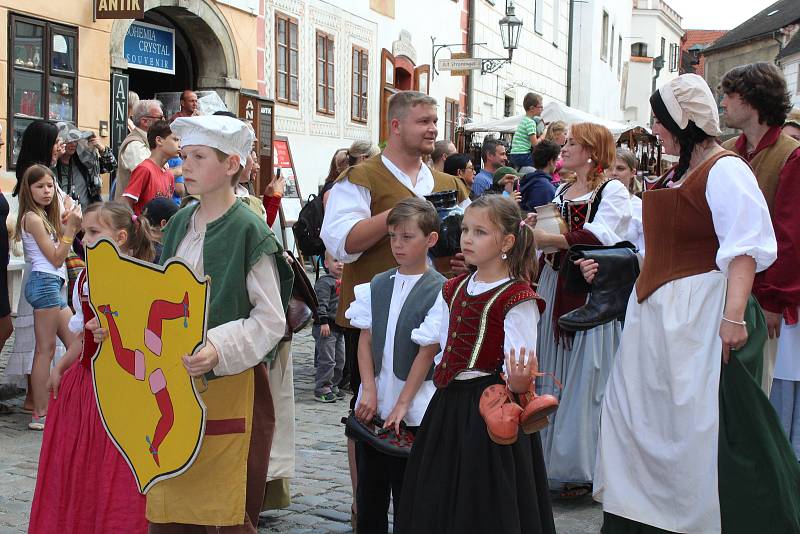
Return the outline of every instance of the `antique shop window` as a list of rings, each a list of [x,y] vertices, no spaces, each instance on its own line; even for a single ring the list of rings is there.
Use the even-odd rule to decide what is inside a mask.
[[[27,126],[36,119],[77,122],[77,29],[26,17],[10,14],[9,51],[9,89],[8,96],[9,124],[8,141],[9,167],[13,168],[18,155],[21,138]]]
[[[351,120],[358,122],[367,122],[368,91],[368,54],[366,50],[359,47],[354,46],[352,52],[352,73]]]
[[[335,110],[334,99],[334,41],[332,36],[319,32],[316,37],[317,55],[317,93],[316,97],[317,111],[324,114],[333,115]]]
[[[298,76],[298,26],[296,20],[277,12],[275,18],[276,29],[275,33],[276,43],[276,101],[297,106],[299,101]]]

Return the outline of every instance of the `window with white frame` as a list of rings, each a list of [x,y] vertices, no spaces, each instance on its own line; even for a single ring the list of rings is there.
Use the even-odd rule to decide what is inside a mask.
[[[607,12],[603,11],[602,19],[601,50],[601,58],[604,62],[608,60],[608,53],[609,31],[609,16]]]
[[[610,45],[609,64],[613,72],[614,60],[614,56],[615,34],[615,28],[613,25],[611,31]]]
[[[543,20],[544,10],[544,0],[535,0],[534,7],[534,31],[539,35],[543,34],[543,28],[544,24]]]

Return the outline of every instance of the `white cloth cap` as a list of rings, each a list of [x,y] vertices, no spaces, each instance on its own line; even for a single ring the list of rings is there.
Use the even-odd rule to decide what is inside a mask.
[[[719,127],[719,116],[717,103],[706,81],[697,74],[683,74],[665,84],[659,88],[659,93],[666,108],[672,118],[681,129],[685,129],[691,119],[702,131],[711,136],[718,136],[722,133]]]
[[[213,116],[181,117],[172,122],[170,128],[180,139],[181,147],[193,145],[200,145],[215,148],[229,155],[238,155],[240,159],[240,166],[245,167],[248,156],[251,152],[255,136],[251,127],[242,121],[231,117],[211,115]]]

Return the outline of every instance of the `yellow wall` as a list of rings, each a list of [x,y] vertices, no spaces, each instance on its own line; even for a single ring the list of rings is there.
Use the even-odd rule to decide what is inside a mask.
[[[217,7],[226,19],[232,31],[234,44],[239,59],[241,86],[248,89],[257,89],[258,85],[257,42],[257,17],[225,5],[217,3]]]

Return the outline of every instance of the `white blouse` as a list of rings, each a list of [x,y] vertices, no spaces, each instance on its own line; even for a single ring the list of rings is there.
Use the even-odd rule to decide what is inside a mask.
[[[509,353],[512,348],[518,351],[523,347],[534,353],[537,342],[538,324],[540,317],[539,309],[535,300],[522,302],[510,309],[504,320],[505,337],[504,342],[504,352]],[[430,314],[422,325],[412,333],[412,339],[419,344],[429,344],[438,343],[440,348],[446,346],[448,342],[450,309],[441,292],[440,292]],[[509,277],[490,283],[478,281],[473,273],[467,284],[467,292],[471,297],[491,290],[508,281]],[[467,379],[488,374],[480,371],[463,371],[455,379]],[[443,359],[441,351],[435,358],[436,365]]]
[[[346,239],[353,227],[359,222],[372,217],[371,208],[371,195],[368,188],[350,183],[347,178],[343,178],[332,187],[325,210],[323,224],[321,230],[321,237],[328,252],[344,263],[351,263],[356,261],[362,253],[348,254],[345,249]],[[385,156],[381,156],[383,163],[396,179],[418,197],[422,198],[433,193],[434,180],[431,170],[422,162],[414,184],[409,176],[402,171]],[[467,198],[460,205],[463,209],[471,202]]]
[[[725,274],[730,263],[736,256],[749,255],[756,260],[756,272],[761,272],[770,266],[777,258],[777,244],[765,199],[749,166],[739,158],[725,157],[716,162],[710,171],[706,188],[706,198],[712,214],[713,222],[720,246],[716,256],[717,267]]]
[[[631,196],[630,198],[632,217],[626,233],[625,239],[633,244],[637,247],[639,255],[643,257],[645,253],[644,235],[642,213],[642,200],[636,196]]]
[[[384,421],[394,408],[406,382],[395,375],[393,369],[393,356],[396,324],[403,306],[409,294],[423,274],[405,275],[398,273],[393,276],[394,282],[387,325],[380,373],[375,377],[377,396],[377,413]],[[346,311],[345,316],[353,327],[368,331],[372,328],[372,312],[370,283],[354,286],[355,300]],[[422,384],[411,402],[404,420],[408,426],[419,426],[436,388],[431,380],[426,380]],[[438,340],[431,341],[414,333],[419,329],[414,329],[411,335],[412,341],[422,346],[438,343]],[[428,312],[425,322],[429,322],[436,307],[435,304]],[[357,403],[361,398],[363,389],[359,388]]]
[[[79,284],[75,283],[73,289],[71,297],[72,301],[72,306],[75,312],[70,319],[68,325],[69,330],[73,333],[76,334],[83,332],[85,325],[82,305],[79,293]],[[82,295],[88,297],[88,280],[85,280],[81,288]]]
[[[597,211],[592,222],[586,222],[583,228],[591,232],[604,245],[609,246],[625,240],[632,216],[630,195],[626,187],[619,180],[610,180],[603,189]],[[563,197],[565,186],[560,186],[553,201],[561,207],[565,201]],[[570,202],[577,202],[589,200],[593,192],[589,192],[584,195],[573,199],[569,199]]]

